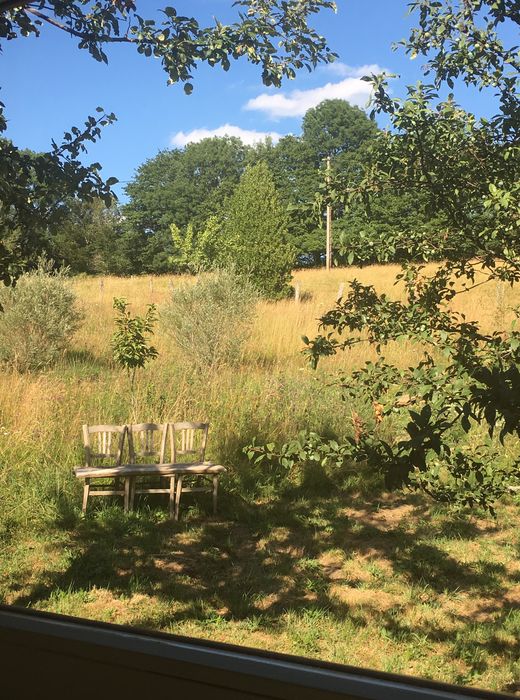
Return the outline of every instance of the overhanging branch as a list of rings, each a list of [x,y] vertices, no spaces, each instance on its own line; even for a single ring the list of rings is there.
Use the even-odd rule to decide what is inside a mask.
[[[78,31],[57,21],[53,18],[35,9],[27,8],[25,13],[33,15],[57,28],[84,40],[93,39],[100,42],[121,43],[137,43],[136,40],[126,36],[111,36],[107,35],[101,36],[95,36],[91,33]]]

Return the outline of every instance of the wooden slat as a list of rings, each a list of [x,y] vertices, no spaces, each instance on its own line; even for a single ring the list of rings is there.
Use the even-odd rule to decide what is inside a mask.
[[[222,473],[226,471],[225,467],[221,465],[212,465],[181,463],[171,463],[169,464],[154,464],[144,465],[140,464],[124,465],[117,467],[79,467],[74,470],[76,477],[81,479],[86,478],[109,478],[119,476],[128,476],[161,475],[168,476],[176,473],[193,474],[207,474]]]

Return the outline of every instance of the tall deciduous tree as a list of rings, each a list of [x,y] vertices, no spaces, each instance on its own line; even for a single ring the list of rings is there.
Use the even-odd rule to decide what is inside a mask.
[[[124,213],[130,223],[136,230],[149,235],[168,235],[172,223],[182,229],[191,223],[197,228],[201,227],[209,217],[216,212],[224,198],[231,195],[243,172],[246,148],[239,138],[207,138],[198,143],[189,143],[184,150],[176,149],[163,151],[138,167],[135,179],[125,188],[130,200],[124,208]]]
[[[308,110],[303,118],[302,129],[302,139],[312,150],[318,163],[327,156],[338,157],[345,153],[351,155],[356,152],[365,144],[376,136],[378,129],[374,121],[369,119],[364,111],[341,99],[330,99],[322,102],[317,106]]]
[[[332,169],[344,173],[349,173],[352,180],[359,179],[361,164],[366,161],[366,149],[378,132],[376,124],[368,118],[365,112],[340,99],[322,101],[318,106],[307,111],[303,119],[301,137],[285,136],[276,145],[268,143],[257,146],[250,158],[251,162],[266,161],[273,174],[276,186],[283,203],[288,207],[288,234],[297,252],[297,260],[300,265],[319,265],[323,257],[325,235],[312,206],[315,195],[324,181],[324,159],[329,155],[333,156]],[[336,219],[343,215],[343,207],[337,205],[335,213]]]

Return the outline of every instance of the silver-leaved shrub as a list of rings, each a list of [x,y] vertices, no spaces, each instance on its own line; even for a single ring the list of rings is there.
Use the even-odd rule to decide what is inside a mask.
[[[77,307],[76,296],[70,286],[66,270],[53,270],[51,262],[42,259],[36,269],[22,275],[14,288],[0,287],[0,306],[4,309],[0,313],[0,361],[20,371],[39,370],[54,364],[63,354],[69,346],[72,337],[79,326],[83,316]]]

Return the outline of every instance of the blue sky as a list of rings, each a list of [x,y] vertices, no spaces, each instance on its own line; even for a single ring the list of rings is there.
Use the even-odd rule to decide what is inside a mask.
[[[186,97],[181,86],[166,87],[166,76],[157,59],[142,57],[130,46],[108,46],[109,65],[96,63],[87,52],[77,50],[77,39],[46,26],[39,38],[21,38],[4,44],[0,55],[1,77],[0,101],[4,101],[9,122],[7,134],[18,146],[39,150],[48,150],[51,138],[57,139],[74,124],[80,126],[98,105],[116,113],[118,121],[104,131],[101,141],[90,148],[85,161],[100,161],[103,165],[103,176],[116,176],[122,182],[114,189],[123,196],[124,183],[131,179],[138,165],[161,150],[214,134],[238,134],[248,143],[265,135],[299,134],[304,110],[325,98],[340,97],[363,107],[367,101],[367,85],[358,79],[367,66],[379,66],[402,76],[392,83],[394,94],[403,94],[405,85],[420,79],[420,60],[410,61],[402,51],[392,52],[391,43],[406,36],[414,18],[407,16],[407,0],[338,0],[338,13],[324,12],[313,20],[314,26],[327,37],[330,46],[339,56],[339,62],[309,74],[303,70],[294,81],[286,82],[281,89],[265,88],[261,82],[259,68],[240,60],[226,73],[219,69],[202,66],[196,71],[193,94]],[[181,14],[194,15],[202,22],[212,23],[213,15],[225,23],[234,17],[231,0],[182,0],[178,1],[142,0],[138,4],[140,15],[153,17],[158,7],[173,3]],[[484,114],[491,109],[490,97],[466,94],[466,106]]]

